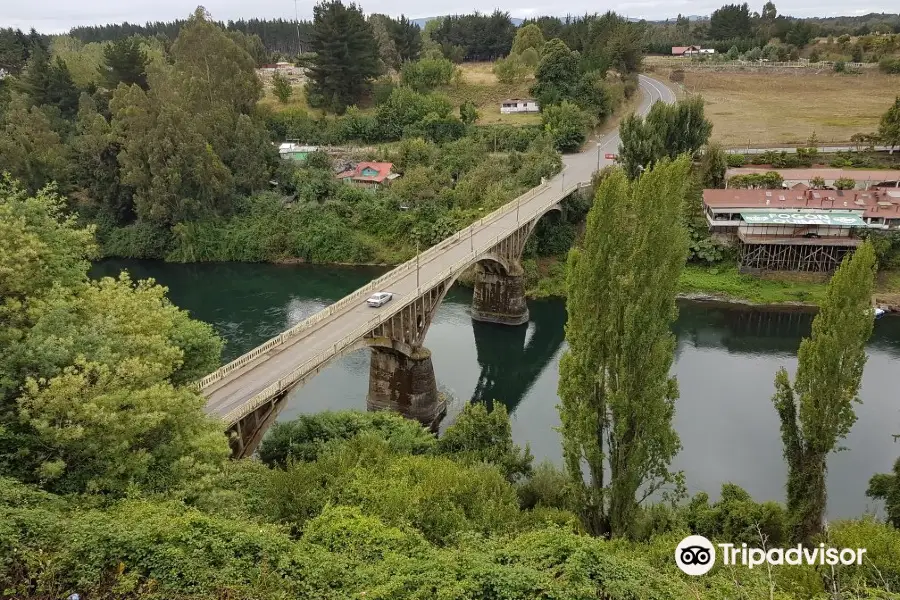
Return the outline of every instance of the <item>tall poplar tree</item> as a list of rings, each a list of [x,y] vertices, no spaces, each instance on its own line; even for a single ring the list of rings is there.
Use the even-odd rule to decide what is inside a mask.
[[[849,432],[856,419],[853,404],[860,402],[858,394],[866,358],[865,345],[873,330],[872,299],[876,259],[872,243],[866,242],[851,256],[845,259],[829,283],[825,298],[813,322],[811,336],[802,340],[798,353],[798,366],[793,385],[785,368],[779,369],[775,379],[776,392],[772,400],[780,418],[784,455],[788,465],[787,504],[792,527],[792,537],[796,542],[810,543],[815,535],[822,531],[827,496],[825,480],[828,454],[839,449],[838,444]]]
[[[311,50],[316,54],[309,72],[309,100],[314,104],[342,114],[348,107],[357,103],[368,90],[370,80],[379,74],[379,62],[378,47],[370,25],[366,21],[360,8],[356,4],[345,5],[339,0],[326,0],[314,6],[314,20]]]
[[[688,241],[681,217],[682,203],[687,193],[690,162],[687,156],[673,161],[665,159],[632,182],[621,169],[614,170],[600,185],[590,211],[582,248],[570,251],[567,269],[567,312],[566,337],[569,347],[561,359],[559,389],[564,458],[577,492],[580,514],[587,529],[595,535],[624,536],[642,499],[681,478],[670,470],[670,463],[680,448],[680,440],[672,425],[678,383],[668,374],[674,357],[675,339],[669,328],[676,316],[675,291],[687,255]]]

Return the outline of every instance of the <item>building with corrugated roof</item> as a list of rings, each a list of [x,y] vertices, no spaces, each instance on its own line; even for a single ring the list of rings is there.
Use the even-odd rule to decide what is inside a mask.
[[[754,189],[707,189],[703,191],[703,208],[711,232],[716,238],[736,242],[738,246],[739,267],[743,270],[789,270],[827,272],[837,268],[844,256],[861,243],[859,232],[866,229],[889,230],[900,229],[900,188],[874,188],[869,190],[846,190],[786,189],[776,190]]]

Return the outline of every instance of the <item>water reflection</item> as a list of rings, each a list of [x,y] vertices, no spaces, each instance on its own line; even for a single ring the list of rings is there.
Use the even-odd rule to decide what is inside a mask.
[[[530,319],[528,326],[511,327],[476,321],[472,322],[477,358],[481,371],[471,399],[491,403],[495,400],[502,401],[510,413],[514,413],[522,398],[527,395],[536,381],[551,362],[564,341],[564,329],[560,326],[565,320],[565,308],[561,302],[531,302],[529,307]]]

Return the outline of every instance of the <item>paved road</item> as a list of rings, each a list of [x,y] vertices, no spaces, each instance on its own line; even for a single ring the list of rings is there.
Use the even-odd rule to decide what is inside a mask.
[[[207,387],[202,392],[207,398],[206,412],[223,417],[247,404],[250,399],[316,356],[329,350],[380,313],[386,317],[395,313],[404,300],[417,295],[417,275],[415,270],[397,270],[396,278],[382,288],[394,294],[394,300],[377,309],[367,307],[364,302],[351,304],[331,317],[320,322]],[[595,170],[612,162],[604,158],[604,153],[617,153],[619,141],[618,132],[613,132],[601,138],[582,153],[564,157],[564,171],[551,180],[546,188],[521,201],[519,209],[484,224],[474,231],[471,238],[463,238],[429,260],[421,260],[418,277],[422,285],[437,277],[463,259],[485,251],[495,243],[498,236],[506,236],[519,227],[519,218],[525,221],[561,200],[564,189],[576,183],[589,181]],[[640,86],[644,96],[639,111],[646,112],[655,100],[674,102],[675,95],[662,82],[640,75]]]

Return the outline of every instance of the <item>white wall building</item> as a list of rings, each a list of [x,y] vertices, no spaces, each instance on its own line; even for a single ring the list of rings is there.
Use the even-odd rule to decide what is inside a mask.
[[[521,113],[526,113],[539,112],[540,110],[539,106],[536,100],[532,99],[507,99],[502,102],[500,110],[501,114]]]

